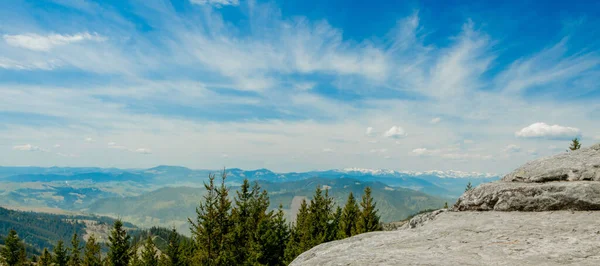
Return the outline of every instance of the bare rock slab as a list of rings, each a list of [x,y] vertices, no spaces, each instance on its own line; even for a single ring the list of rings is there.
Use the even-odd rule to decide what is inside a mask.
[[[600,181],[600,143],[592,146],[575,151],[560,154],[531,161],[520,167],[503,178],[502,181],[507,182],[541,182],[564,181]]]
[[[461,211],[540,211],[565,210],[600,210],[600,182],[579,181],[567,182],[531,183],[505,182],[502,181],[483,184],[463,194],[454,206],[454,210]]]
[[[412,229],[407,228],[395,231],[368,233],[338,241],[322,244],[302,254],[291,263],[291,265],[464,265],[600,265],[600,212],[580,212],[559,211],[555,212],[441,212],[434,219]]]

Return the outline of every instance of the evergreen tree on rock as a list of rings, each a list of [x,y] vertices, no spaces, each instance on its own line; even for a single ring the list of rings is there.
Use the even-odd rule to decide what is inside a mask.
[[[578,138],[574,138],[572,141],[572,142],[569,148],[572,152],[573,151],[577,150],[581,148],[581,143],[580,143]]]
[[[122,221],[118,220],[114,223],[113,229],[109,238],[109,243],[108,260],[111,266],[128,266],[131,257],[130,238],[126,231],[123,227]]]

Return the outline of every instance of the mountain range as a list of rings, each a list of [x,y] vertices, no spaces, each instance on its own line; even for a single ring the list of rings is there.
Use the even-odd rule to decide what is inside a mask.
[[[193,216],[204,192],[203,184],[211,173],[219,175],[222,170],[196,170],[178,166],[163,166],[144,169],[138,169],[49,167],[0,167],[0,205],[8,206],[47,207],[122,218],[127,221],[142,227],[161,226],[174,226],[184,233],[188,230],[187,218]],[[451,203],[462,194],[467,183],[471,182],[473,186],[499,179],[498,175],[482,173],[469,173],[457,171],[431,171],[417,172],[352,168],[303,172],[277,173],[267,169],[247,170],[232,168],[227,170],[227,185],[231,187],[233,197],[235,189],[247,178],[251,181],[256,181],[269,192],[272,210],[281,204],[290,222],[295,216],[295,211],[302,199],[310,199],[317,186],[328,189],[338,205],[343,205],[348,194],[352,192],[359,198],[366,186],[371,187],[383,221],[388,222],[402,219],[423,209],[440,208],[447,202]]]

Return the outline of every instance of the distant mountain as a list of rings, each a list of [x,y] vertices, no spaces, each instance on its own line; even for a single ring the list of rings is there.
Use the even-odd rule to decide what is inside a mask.
[[[403,188],[394,188],[380,182],[365,181],[348,178],[322,178],[314,177],[295,181],[279,182],[259,181],[261,187],[269,192],[271,208],[275,209],[281,204],[286,212],[288,220],[292,220],[294,211],[292,202],[296,199],[307,198],[309,201],[317,186],[329,189],[330,194],[338,205],[343,205],[349,193],[353,192],[359,199],[365,187],[370,186],[373,190],[373,196],[379,209],[383,221],[393,221],[402,219],[421,210],[431,208],[441,208],[446,200],[420,192]],[[104,215],[117,216],[141,226],[159,225],[168,227],[175,226],[181,232],[189,232],[188,217],[195,218],[195,210],[205,192],[205,188],[179,187],[166,187],[134,197],[100,199],[84,211]],[[237,187],[232,187],[230,195],[233,199]]]
[[[86,167],[82,168],[58,167],[0,167],[0,204],[9,205],[45,207],[52,207],[70,210],[84,209],[98,200],[106,198],[138,196],[162,187],[201,187],[211,173],[219,175],[222,170],[195,170],[184,167],[163,165],[147,169],[126,169]],[[475,186],[481,183],[499,180],[499,175],[483,173],[452,171],[396,171],[390,170],[353,168],[305,172],[277,173],[267,169],[247,170],[232,168],[227,170],[228,184],[234,186],[241,184],[244,179],[274,184],[296,182],[316,178],[328,179],[332,182],[339,179],[351,179],[363,182],[379,182],[394,189],[405,188],[414,190],[453,201],[462,194],[468,182]]]

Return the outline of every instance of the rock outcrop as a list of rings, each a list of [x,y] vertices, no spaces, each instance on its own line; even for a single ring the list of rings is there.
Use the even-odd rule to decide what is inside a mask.
[[[600,143],[590,147],[549,157],[539,159],[529,162],[502,178],[502,182],[541,182],[564,181],[600,181]]]
[[[498,181],[481,185],[464,193],[453,207],[453,211],[440,210],[416,216],[395,231],[366,233],[343,240],[322,244],[307,251],[294,260],[291,265],[600,265],[600,210],[600,197],[600,143],[591,147],[529,162]]]
[[[463,194],[454,206],[454,210],[461,211],[540,211],[563,210],[600,210],[600,143],[590,147],[571,152],[561,154],[532,161],[515,170],[498,181],[481,185]]]
[[[396,231],[367,233],[342,240],[322,244],[302,254],[293,261],[291,265],[475,265],[600,265],[600,212],[580,212],[559,211],[555,212],[441,212],[433,219],[421,224],[417,223],[415,228],[411,229],[407,227]]]

